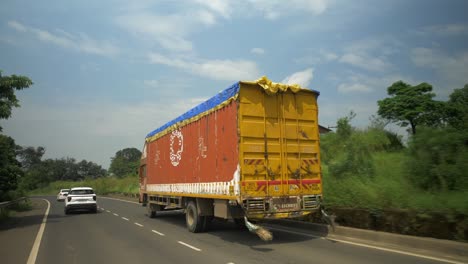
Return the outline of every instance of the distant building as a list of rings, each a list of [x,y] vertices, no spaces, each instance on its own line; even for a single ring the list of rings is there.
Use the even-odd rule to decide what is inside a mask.
[[[332,130],[328,128],[324,127],[320,125],[319,126],[319,134],[325,134],[331,132]]]

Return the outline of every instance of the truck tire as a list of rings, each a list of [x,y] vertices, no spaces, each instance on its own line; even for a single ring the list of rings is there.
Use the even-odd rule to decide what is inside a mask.
[[[149,218],[155,218],[157,215],[157,211],[160,211],[160,206],[156,204],[154,204],[148,203],[147,206],[147,214]]]
[[[197,207],[194,201],[190,201],[187,206],[186,209],[186,223],[187,227],[190,232],[197,233],[203,231],[206,221],[205,217],[199,215],[198,212]]]

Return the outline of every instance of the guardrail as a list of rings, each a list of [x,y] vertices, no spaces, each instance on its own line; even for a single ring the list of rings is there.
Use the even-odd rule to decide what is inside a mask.
[[[27,199],[27,197],[22,197],[20,198],[12,201],[2,202],[0,204],[0,214],[3,214],[3,211],[7,209],[10,206],[18,203]]]

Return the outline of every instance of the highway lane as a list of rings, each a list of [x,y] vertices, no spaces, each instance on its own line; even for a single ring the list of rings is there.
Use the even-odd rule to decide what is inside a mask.
[[[36,263],[198,263],[353,263],[442,263],[437,261],[336,242],[286,231],[274,231],[274,241],[265,243],[246,230],[240,230],[231,222],[214,221],[209,232],[195,234],[188,232],[185,227],[185,219],[183,214],[175,212],[166,212],[152,220],[145,215],[146,209],[137,204],[99,197],[98,202],[100,209],[97,214],[84,213],[65,215],[63,211],[63,202],[58,202],[52,197],[48,197],[52,205]]]
[[[88,213],[74,213],[66,216],[63,211],[63,202],[56,202],[53,196],[47,199],[52,203],[44,235],[39,250],[36,263],[46,264],[63,263],[181,263],[224,263],[224,259],[217,259],[205,254],[201,254],[180,244],[173,240],[169,240],[131,222],[109,213],[100,211],[96,214]]]

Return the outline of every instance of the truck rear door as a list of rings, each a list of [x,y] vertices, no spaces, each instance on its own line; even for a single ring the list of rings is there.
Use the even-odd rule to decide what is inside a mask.
[[[241,192],[242,197],[282,197],[315,194],[320,194],[322,189],[321,184],[321,178],[319,148],[319,135],[317,119],[317,94],[311,91],[301,91],[294,93],[290,91],[277,93],[269,95],[256,85],[242,84],[240,91],[239,123],[240,133]]]

